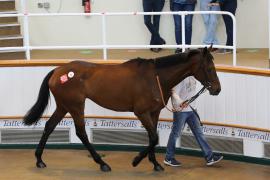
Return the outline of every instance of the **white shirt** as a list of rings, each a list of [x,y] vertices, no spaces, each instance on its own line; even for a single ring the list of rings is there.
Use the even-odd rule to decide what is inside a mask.
[[[172,93],[171,100],[173,108],[177,111],[179,111],[181,110],[180,105],[181,103],[195,95],[196,91],[196,81],[194,77],[192,76],[190,76],[186,78],[176,86],[172,89]],[[183,109],[182,112],[186,112],[191,111],[193,110],[188,106],[188,107]],[[191,104],[192,107],[195,108],[195,103],[194,100]]]

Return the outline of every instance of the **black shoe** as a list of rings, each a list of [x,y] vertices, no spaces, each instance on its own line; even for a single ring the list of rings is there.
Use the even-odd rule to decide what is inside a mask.
[[[207,160],[206,164],[207,166],[211,166],[217,163],[223,159],[223,156],[220,154],[213,154],[211,158],[208,160]]]
[[[162,49],[160,48],[150,48],[150,50],[156,53],[160,52]]]
[[[166,41],[162,38],[160,38],[160,45],[166,44]]]
[[[175,54],[177,54],[182,53],[182,49],[178,48],[175,50]]]
[[[174,158],[170,159],[170,160],[166,158],[165,157],[164,164],[170,166],[177,167],[181,166],[181,163]]]

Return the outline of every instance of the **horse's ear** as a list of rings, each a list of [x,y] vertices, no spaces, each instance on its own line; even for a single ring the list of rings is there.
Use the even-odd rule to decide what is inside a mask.
[[[211,52],[213,44],[212,42],[210,46],[208,49],[209,52]]]
[[[206,46],[203,50],[203,55],[206,55],[208,50]]]

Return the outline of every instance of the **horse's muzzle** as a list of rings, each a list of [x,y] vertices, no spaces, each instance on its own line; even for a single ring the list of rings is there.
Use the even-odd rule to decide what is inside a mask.
[[[222,88],[213,89],[209,88],[211,89],[208,89],[210,93],[210,95],[218,95],[220,93],[221,89]]]
[[[220,86],[216,86],[208,84],[210,85],[206,86],[206,87],[208,90],[211,96],[212,95],[218,95],[220,93],[221,89],[221,87]]]

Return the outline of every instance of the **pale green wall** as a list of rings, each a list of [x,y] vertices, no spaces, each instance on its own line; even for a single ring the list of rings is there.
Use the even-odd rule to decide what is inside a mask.
[[[46,17],[35,17],[30,19],[30,29],[31,37],[30,41],[32,45],[92,45],[101,43],[101,17]],[[238,7],[236,16],[237,22],[237,46],[240,48],[268,48],[268,0],[238,0]],[[108,44],[148,44],[150,35],[143,23],[143,16],[129,16],[125,17],[115,16],[113,17],[108,17]],[[92,4],[92,12],[121,12],[142,11],[142,0],[95,0]],[[161,19],[161,25],[160,30],[161,34],[166,40],[168,44],[175,44],[174,37],[173,20],[171,16],[163,16]],[[51,7],[50,12],[57,12],[60,4],[61,0],[26,0],[29,12],[34,13],[46,13],[45,9],[37,9],[37,2],[51,2]],[[200,15],[195,15],[193,23],[193,33],[192,44],[200,44],[203,37],[204,30],[204,26]],[[60,12],[83,12],[83,8],[81,5],[81,0],[62,0],[62,7]],[[221,17],[219,20],[218,32],[218,36],[222,44],[224,44],[226,38],[223,20]],[[169,4],[167,0],[163,11],[169,11]],[[199,10],[197,5],[196,9]],[[19,9],[18,2],[17,5]]]

